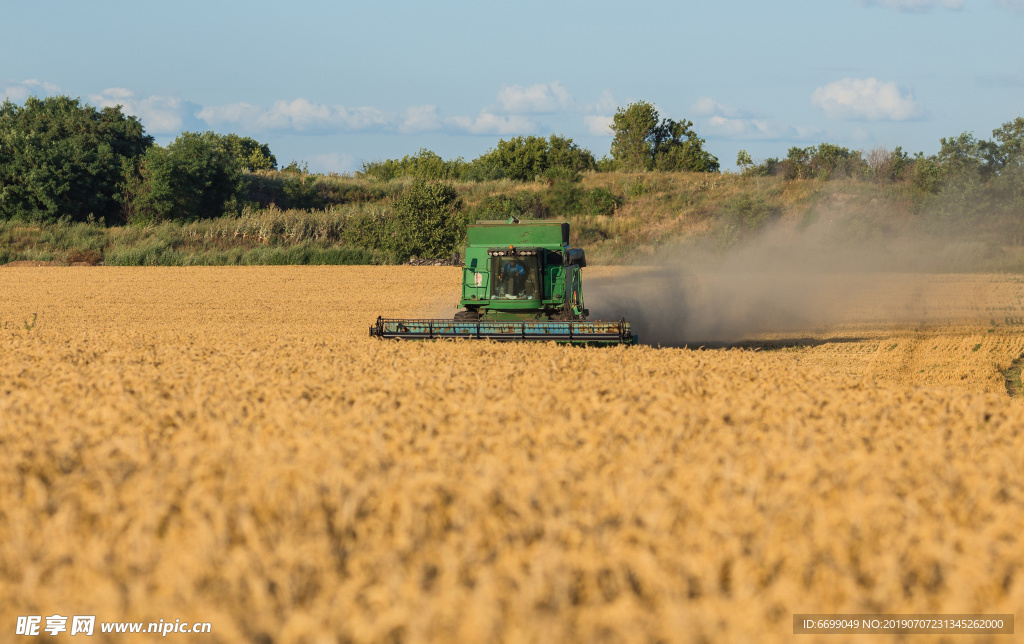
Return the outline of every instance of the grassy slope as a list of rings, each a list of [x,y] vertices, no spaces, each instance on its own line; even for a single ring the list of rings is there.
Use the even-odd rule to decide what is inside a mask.
[[[585,191],[605,189],[615,196],[618,206],[609,214],[567,213],[549,198],[555,189],[545,182],[514,183],[507,180],[456,184],[472,217],[478,214],[488,197],[507,195],[542,204],[545,216],[569,219],[573,226],[574,242],[586,248],[592,260],[602,263],[641,263],[656,260],[664,248],[682,245],[699,246],[718,253],[740,246],[769,229],[785,229],[795,234],[827,221],[831,241],[840,245],[883,243],[890,239],[952,234],[963,245],[966,230],[973,245],[956,252],[971,255],[971,266],[957,266],[962,270],[1021,270],[1019,232],[1004,220],[950,222],[928,212],[935,205],[907,184],[882,184],[848,179],[832,181],[750,177],[733,174],[653,173],[589,173],[578,186]],[[14,222],[0,223],[0,263],[18,260],[67,260],[84,251],[99,255],[109,264],[224,264],[371,263],[388,261],[384,255],[360,249],[358,223],[369,214],[386,212],[391,199],[410,182],[406,179],[380,184],[361,177],[317,177],[300,201],[309,208],[279,209],[273,206],[249,209],[241,216],[184,224],[167,223],[140,228],[76,224],[42,226]],[[288,197],[281,191],[262,196],[265,202]]]

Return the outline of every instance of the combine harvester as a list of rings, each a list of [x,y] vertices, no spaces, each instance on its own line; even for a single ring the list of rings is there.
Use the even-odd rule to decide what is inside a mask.
[[[586,266],[584,250],[569,247],[569,223],[542,221],[521,222],[513,217],[506,221],[480,221],[468,227],[468,243],[463,271],[461,309],[453,319],[379,319],[369,330],[371,337],[399,339],[429,339],[452,338],[485,339],[504,341],[548,341],[593,345],[629,345],[638,342],[627,321],[587,321],[588,310],[584,308],[580,270]]]

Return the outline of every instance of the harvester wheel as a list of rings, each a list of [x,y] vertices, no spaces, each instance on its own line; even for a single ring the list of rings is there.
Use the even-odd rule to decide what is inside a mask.
[[[468,310],[464,310],[456,312],[454,316],[454,320],[459,321],[474,321],[479,320],[479,313],[475,310]]]

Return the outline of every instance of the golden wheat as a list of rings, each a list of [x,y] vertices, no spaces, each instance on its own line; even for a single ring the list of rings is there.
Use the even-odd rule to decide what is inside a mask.
[[[819,345],[776,350],[600,349],[462,342],[412,343],[372,341],[365,331],[376,316],[432,313],[452,297],[459,269],[394,267],[122,269],[108,268],[0,269],[0,632],[13,633],[17,615],[94,614],[101,621],[211,621],[210,642],[507,642],[790,641],[793,612],[1016,612],[1024,605],[1024,431],[1024,405],[1006,396],[1000,372],[1024,351],[1018,334],[1022,285],[998,277],[934,278],[965,319],[955,324],[877,324],[869,316],[826,331]]]

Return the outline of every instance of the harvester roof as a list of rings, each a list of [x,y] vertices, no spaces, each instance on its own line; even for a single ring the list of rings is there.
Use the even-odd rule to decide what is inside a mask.
[[[569,224],[564,222],[542,221],[530,221],[518,223],[509,223],[503,220],[493,221],[484,220],[468,226],[467,233],[469,246],[498,247],[516,246],[547,247],[555,248],[567,246],[569,242]]]

